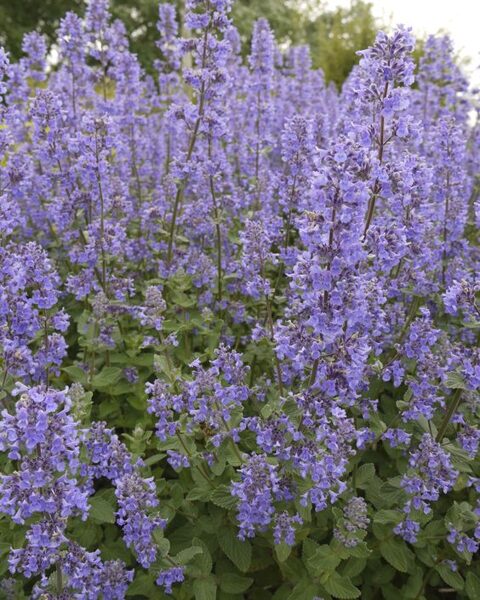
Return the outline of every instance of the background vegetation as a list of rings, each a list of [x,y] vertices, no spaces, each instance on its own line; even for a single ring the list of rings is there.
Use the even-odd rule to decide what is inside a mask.
[[[233,19],[241,34],[245,53],[248,51],[253,22],[260,17],[267,17],[280,43],[308,43],[311,48],[314,66],[323,68],[327,80],[341,85],[357,59],[355,52],[358,48],[366,48],[373,42],[378,24],[373,17],[371,4],[362,0],[353,0],[349,8],[330,9],[320,0],[303,1],[299,0],[284,1],[276,0],[239,0],[234,6]],[[23,0],[19,2],[0,0],[0,41],[15,59],[22,56],[22,39],[24,34],[34,30],[40,30],[48,36],[49,44],[53,43],[60,18],[69,10],[83,15],[86,3],[81,0]],[[130,34],[133,51],[137,53],[144,67],[149,71],[156,56],[155,40],[159,37],[156,27],[159,0],[112,0],[112,14],[124,22]],[[180,17],[183,12],[183,0],[176,0]]]

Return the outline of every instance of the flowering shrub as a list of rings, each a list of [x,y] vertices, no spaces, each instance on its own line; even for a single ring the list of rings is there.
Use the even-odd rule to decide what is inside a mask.
[[[5,598],[80,599],[162,598],[296,600],[368,598],[480,598],[480,487],[480,350],[480,267],[477,163],[480,153],[480,130],[470,123],[476,101],[454,60],[448,38],[429,38],[417,72],[412,57],[415,42],[408,28],[379,34],[373,47],[359,52],[360,60],[340,92],[326,85],[321,72],[312,70],[307,48],[280,50],[266,20],[255,23],[250,57],[242,62],[239,36],[229,20],[231,0],[188,0],[185,25],[190,37],[180,37],[173,5],[159,4],[157,77],[147,77],[130,51],[122,22],[110,20],[107,0],[91,0],[84,20],[69,12],[60,24],[54,62],[40,33],[24,38],[25,57],[14,64],[0,51],[0,239],[0,462],[0,592]]]

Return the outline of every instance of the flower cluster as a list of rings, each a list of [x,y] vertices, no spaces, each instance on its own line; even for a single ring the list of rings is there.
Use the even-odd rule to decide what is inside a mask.
[[[0,48],[0,550],[1,593],[13,597],[110,599],[176,594],[180,597],[368,598],[437,597],[447,588],[474,598],[480,585],[479,562],[480,332],[479,172],[480,126],[471,121],[478,108],[478,91],[470,90],[447,37],[428,37],[416,66],[415,40],[407,27],[379,33],[338,91],[312,63],[308,49],[278,42],[266,19],[255,21],[248,50],[231,20],[232,0],[187,0],[184,7],[161,2],[158,11],[158,58],[147,73],[130,47],[125,25],[111,17],[108,0],[89,0],[84,17],[68,12],[59,23],[54,65],[40,32],[24,36],[22,58],[14,63]]]

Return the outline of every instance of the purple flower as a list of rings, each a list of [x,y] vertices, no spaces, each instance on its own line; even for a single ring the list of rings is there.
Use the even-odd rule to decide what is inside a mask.
[[[173,584],[183,582],[185,578],[184,573],[184,567],[173,567],[166,570],[161,571],[158,576],[156,580],[157,585],[164,588],[165,594],[171,594]]]

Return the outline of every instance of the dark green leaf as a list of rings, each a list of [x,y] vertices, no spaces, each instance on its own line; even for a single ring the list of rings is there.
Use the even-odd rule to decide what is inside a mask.
[[[205,579],[196,579],[193,584],[193,589],[195,597],[195,600],[216,600],[217,585],[213,577],[209,577]]]
[[[178,553],[175,557],[175,562],[181,565],[185,565],[191,561],[194,557],[203,552],[202,547],[196,546],[191,547],[183,550]]]
[[[240,594],[246,591],[252,584],[254,580],[251,578],[243,577],[235,573],[223,573],[220,578],[220,589],[227,593],[236,594]]]
[[[452,571],[448,565],[444,564],[440,564],[435,567],[437,571],[446,584],[459,591],[463,590],[465,583],[461,575],[457,572]]]
[[[225,554],[235,565],[240,571],[245,572],[249,570],[252,558],[252,548],[249,542],[239,540],[234,530],[228,527],[222,527],[218,533],[218,541],[221,548]]]
[[[356,474],[355,481],[356,487],[361,489],[365,489],[368,485],[368,484],[372,479],[375,475],[375,466],[371,463],[367,463],[369,464],[364,464],[359,467]]]
[[[214,504],[220,507],[228,509],[232,509],[236,507],[237,502],[235,497],[231,495],[230,487],[222,484],[217,487],[211,494],[210,499]]]
[[[480,597],[480,578],[471,571],[467,573],[466,578],[465,590],[470,600],[478,600]]]
[[[286,543],[283,543],[275,545],[275,553],[277,557],[280,562],[285,562],[283,561],[287,560],[291,553],[292,547],[286,544]]]
[[[117,367],[104,367],[101,372],[94,376],[92,380],[92,387],[97,388],[102,388],[110,386],[116,383],[120,378],[122,374],[122,370]]]
[[[463,378],[461,374],[455,371],[453,371],[447,374],[446,384],[448,388],[455,389],[459,389],[466,390],[467,387]]]
[[[411,554],[406,545],[403,541],[392,538],[383,541],[380,545],[380,552],[384,559],[398,571],[403,572],[408,572],[408,565]]]
[[[348,600],[349,599],[354,599],[359,597],[361,593],[359,589],[352,584],[350,578],[342,576],[335,572],[323,583],[323,585],[327,592],[335,598]]]
[[[113,506],[106,500],[103,497],[95,496],[90,499],[89,503],[90,505],[89,516],[94,520],[100,523],[115,523],[115,510]]]

